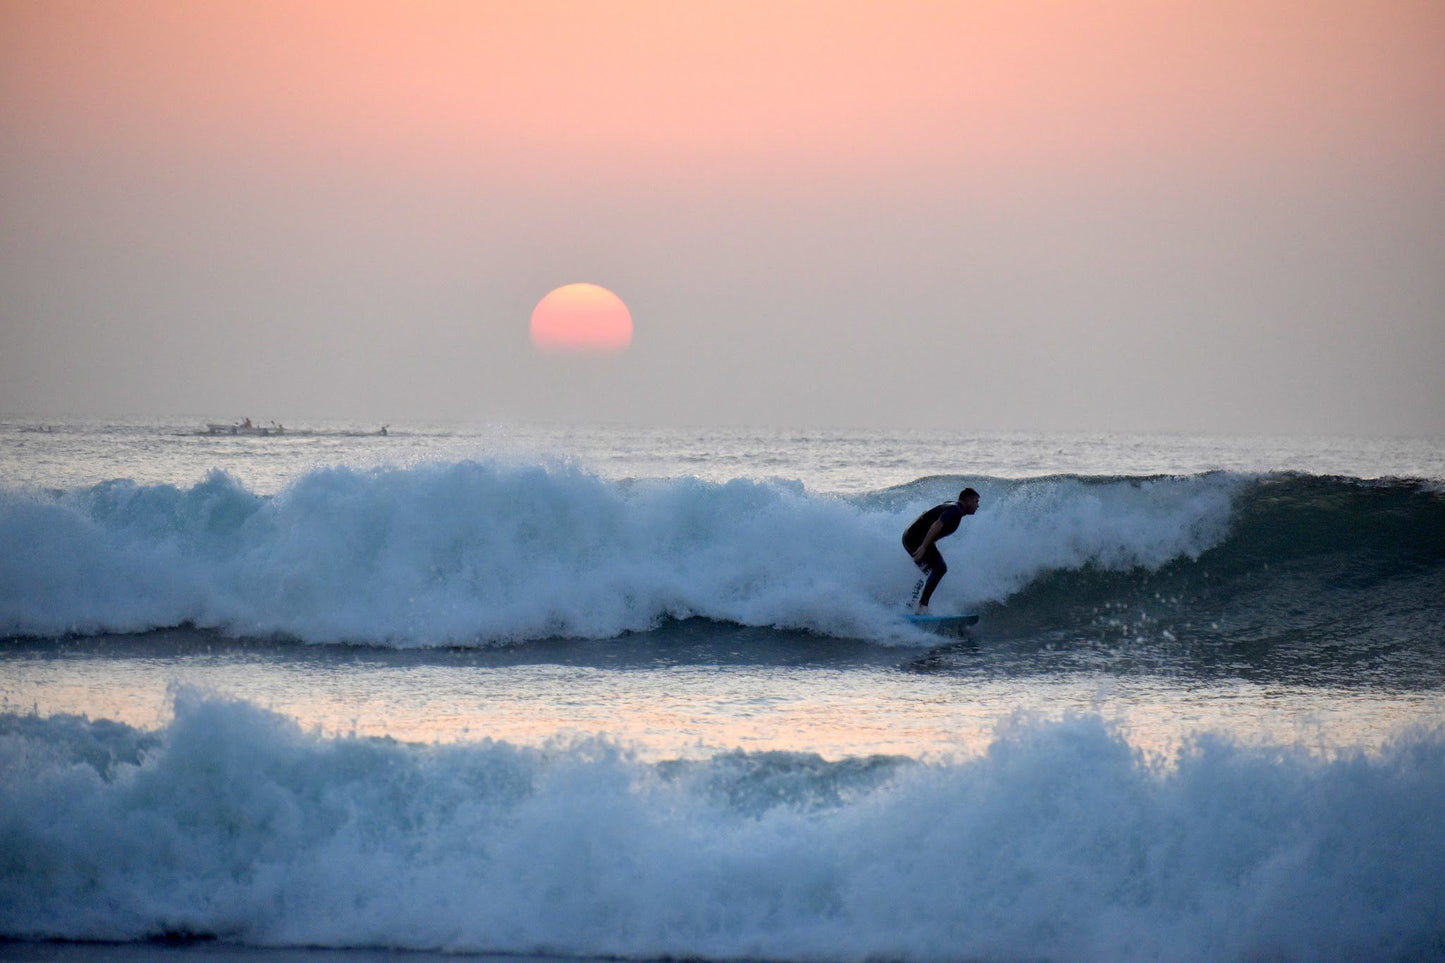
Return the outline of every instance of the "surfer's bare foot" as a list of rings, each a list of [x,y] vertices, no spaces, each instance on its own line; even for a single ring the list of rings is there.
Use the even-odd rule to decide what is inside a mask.
[[[922,604],[918,604],[915,609],[915,615],[929,615],[929,610],[927,606]]]

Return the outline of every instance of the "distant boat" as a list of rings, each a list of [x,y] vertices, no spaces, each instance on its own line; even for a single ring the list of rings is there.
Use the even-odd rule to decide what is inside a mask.
[[[208,435],[261,436],[276,436],[287,435],[305,437],[330,436],[345,437],[387,437],[390,433],[390,424],[385,424],[375,431],[332,429],[334,430],[288,429],[275,420],[265,425],[255,424],[249,418],[235,423],[205,423],[199,434]]]
[[[213,435],[219,434],[265,436],[285,434],[285,427],[274,421],[265,426],[253,424],[247,417],[240,422],[231,424],[206,423],[206,433]]]

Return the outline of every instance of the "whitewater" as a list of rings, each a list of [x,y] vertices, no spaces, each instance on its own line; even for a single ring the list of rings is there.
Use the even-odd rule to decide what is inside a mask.
[[[135,631],[188,623],[238,636],[288,635],[303,641],[412,645],[511,642],[562,636],[604,638],[688,617],[862,637],[898,635],[897,601],[915,576],[896,548],[897,534],[938,490],[951,494],[973,479],[948,478],[851,499],[812,496],[798,483],[678,479],[608,482],[573,468],[464,464],[364,471],[341,468],[315,470],[275,496],[261,497],[219,471],[190,488],[116,481],[54,495],[6,495],[0,505],[0,540],[23,549],[0,559],[0,632],[13,636]],[[1158,566],[1176,557],[1195,557],[1223,536],[1233,478],[1123,480],[1102,485],[1067,479],[990,485],[990,511],[969,527],[971,549],[955,577],[970,588],[961,605],[1000,601],[1044,572],[1095,566],[1111,570]]]
[[[1432,440],[1260,439],[470,426],[312,426],[274,437],[209,435],[201,418],[119,423],[0,424],[0,958],[89,960],[101,953],[270,956],[301,951],[548,955],[567,958],[834,960],[1445,959],[1445,530],[1445,458]],[[939,637],[900,619],[916,573],[898,542],[908,521],[968,485],[982,492],[982,509],[940,546],[950,565],[934,610],[981,613],[973,630]]]

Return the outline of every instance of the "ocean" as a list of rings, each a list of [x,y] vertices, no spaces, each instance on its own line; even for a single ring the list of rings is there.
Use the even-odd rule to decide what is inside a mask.
[[[572,959],[859,960],[1445,960],[1445,445],[1437,440],[396,424],[218,425],[175,419],[0,423],[0,959],[80,961],[337,960],[487,956]],[[940,545],[949,567],[932,609],[981,615],[976,626],[941,635],[902,618],[917,574],[898,541],[913,517],[968,485],[982,493],[981,509]]]

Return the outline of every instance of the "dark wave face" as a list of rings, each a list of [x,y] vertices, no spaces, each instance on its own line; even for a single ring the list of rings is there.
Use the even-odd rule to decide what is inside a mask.
[[[1297,674],[1336,684],[1398,683],[1404,678],[1435,686],[1445,679],[1445,497],[1437,486],[1402,480],[1372,481],[1285,475],[1248,481],[1235,498],[1227,536],[1196,558],[1178,557],[1160,566],[1112,570],[1094,565],[1050,571],[1004,601],[990,614],[990,631],[998,637],[1083,642],[1150,664],[1174,661],[1231,672],[1267,671],[1274,676]],[[1387,680],[1370,675],[1386,659],[1393,665]]]
[[[1338,647],[1341,672],[1386,656],[1429,673],[1440,660],[1445,601],[1445,494],[1433,483],[1280,475],[1257,477],[1220,473],[1142,478],[928,478],[897,489],[849,498],[815,495],[789,482],[607,481],[571,468],[466,463],[405,469],[316,471],[276,496],[256,495],[220,472],[190,489],[118,481],[56,494],[0,492],[0,635],[41,637],[136,632],[188,624],[237,636],[411,647],[511,643],[548,638],[605,639],[690,619],[907,645],[932,641],[898,618],[917,573],[898,544],[901,531],[922,510],[969,484],[983,492],[983,507],[942,547],[950,565],[934,609],[983,611],[979,637],[1025,647],[1096,647],[1146,661],[1185,658],[1210,665],[1300,664]]]

